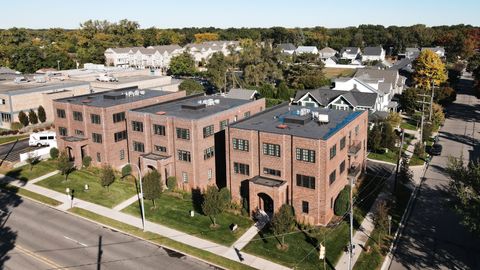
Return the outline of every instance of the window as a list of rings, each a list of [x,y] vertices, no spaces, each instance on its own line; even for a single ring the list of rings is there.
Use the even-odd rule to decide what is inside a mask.
[[[138,121],[132,121],[132,130],[135,131],[139,132],[143,132],[143,123]]]
[[[68,132],[66,128],[64,127],[60,127],[58,128],[59,130],[59,134],[62,136],[68,136]]]
[[[189,129],[180,128],[176,128],[176,132],[178,140],[179,139],[190,140],[190,133]]]
[[[75,130],[75,134],[82,137],[84,136],[84,132],[81,130]]]
[[[358,135],[359,131],[359,126],[358,124],[355,128],[355,135]]]
[[[191,162],[191,153],[188,151],[181,150],[177,150],[178,160],[182,161]]]
[[[312,162],[310,163],[315,163],[315,151],[313,150],[298,148],[296,148],[296,159],[301,161]]]
[[[342,174],[345,170],[345,160],[343,161],[342,162],[339,167],[339,173]]]
[[[330,159],[333,159],[336,155],[336,144],[330,148]]]
[[[333,209],[333,197],[331,197],[330,202],[330,208]]]
[[[213,146],[211,147],[210,147],[204,150],[204,160],[208,159],[214,156],[214,146]]]
[[[120,155],[119,153],[120,159],[120,160],[124,160],[125,158],[125,152],[123,148],[121,151],[120,149]]]
[[[96,156],[97,162],[101,162],[101,155],[98,151],[96,154]]]
[[[306,201],[302,201],[302,213],[308,214],[309,212],[309,203]]]
[[[228,119],[226,120],[220,121],[219,126],[220,124],[220,130],[224,130],[228,125]]]
[[[297,186],[313,189],[315,189],[315,177],[297,174],[296,177],[297,182]]]
[[[236,116],[235,114],[233,122],[236,122],[238,117],[237,118],[237,114]]]
[[[165,146],[155,145],[154,146],[155,151],[160,152],[167,152],[167,148]]]
[[[92,133],[92,141],[95,143],[102,143],[102,135],[97,133]]]
[[[166,135],[165,126],[161,125],[154,124],[153,126],[154,134],[159,135],[165,136]]]
[[[250,141],[241,139],[233,138],[233,149],[237,150],[246,151],[248,152],[249,150],[249,142]]]
[[[336,179],[336,170],[334,170],[329,176],[329,183],[330,185],[334,183]]]
[[[203,128],[203,137],[205,138],[210,136],[214,134],[214,125],[210,125]]]
[[[263,173],[269,175],[271,175],[279,177],[281,176],[281,171],[279,170],[272,169],[264,167],[263,169]]]
[[[210,181],[213,177],[213,173],[212,169],[208,169],[207,174],[207,180],[209,180]]]
[[[77,111],[73,111],[73,119],[76,121],[83,121],[83,116],[81,112]]]
[[[138,152],[142,152],[143,154],[144,150],[144,144],[140,142],[134,141],[133,140],[133,145],[134,151]]]
[[[123,131],[122,131],[114,133],[114,141],[117,142],[127,139],[127,131],[125,130]]]
[[[340,150],[343,150],[345,148],[346,144],[346,137],[343,137],[340,141]]]
[[[11,122],[11,114],[9,113],[1,113],[1,121],[4,122]]]
[[[101,124],[101,122],[100,115],[96,114],[91,114],[91,123],[94,124]]]
[[[117,123],[125,120],[125,112],[121,112],[113,114],[113,123]]]
[[[244,118],[246,118],[250,117],[250,111],[248,111],[244,113]]]
[[[182,172],[182,179],[184,183],[188,183],[188,176],[187,172]]]
[[[280,157],[280,145],[276,144],[263,143],[263,153],[264,155],[268,155],[273,156]]]
[[[1,99],[1,104],[4,105],[6,104],[6,100],[5,99]]]
[[[57,109],[57,117],[62,118],[66,118],[66,114],[64,109]]]
[[[234,172],[238,174],[249,175],[249,165],[241,163],[234,162]]]

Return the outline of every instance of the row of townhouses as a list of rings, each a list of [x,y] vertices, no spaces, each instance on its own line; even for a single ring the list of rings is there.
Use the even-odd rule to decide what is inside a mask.
[[[53,102],[59,149],[66,150],[76,165],[80,167],[82,158],[86,156],[92,157],[94,165],[110,164],[118,169],[129,163],[138,164],[144,173],[151,169],[161,172],[163,183],[170,175],[177,178],[178,187],[185,190],[204,189],[210,184],[228,188],[235,202],[248,204],[251,213],[257,209],[272,213],[285,203],[293,206],[297,217],[300,221],[313,224],[327,224],[333,216],[333,203],[341,189],[351,180],[357,179],[365,167],[368,115],[367,111],[342,110],[286,104],[266,109],[264,98],[257,99],[254,90],[234,89],[225,95],[199,95],[185,96],[184,92],[169,92],[131,87],[103,92],[62,98]]]

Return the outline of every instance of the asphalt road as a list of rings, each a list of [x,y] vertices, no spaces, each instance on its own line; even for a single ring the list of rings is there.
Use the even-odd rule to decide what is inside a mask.
[[[0,145],[0,159],[1,161],[6,160],[6,161],[15,162],[19,161],[19,157],[21,153],[24,153],[37,149],[37,147],[30,147],[28,144],[28,139],[24,140],[19,140],[18,142],[14,142],[6,144]]]
[[[204,269],[213,268],[204,263],[183,255],[106,228],[96,224],[68,214],[10,194],[0,192],[0,269],[20,269],[24,270],[35,269],[111,269],[117,270],[130,269],[167,269],[171,270]],[[101,256],[99,256],[99,245],[101,249]]]
[[[461,225],[459,217],[452,209],[450,202],[451,196],[448,192],[448,185],[450,180],[445,171],[449,156],[458,157],[462,154],[465,162],[479,158],[480,120],[480,102],[472,93],[472,78],[463,78],[460,84],[456,102],[447,108],[449,114],[439,135],[443,150],[441,156],[433,157],[422,184],[403,233],[399,241],[390,270],[413,269],[480,269],[480,238],[474,236]]]

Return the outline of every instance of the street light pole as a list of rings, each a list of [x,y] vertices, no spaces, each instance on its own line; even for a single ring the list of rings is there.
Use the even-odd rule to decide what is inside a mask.
[[[395,193],[396,191],[397,185],[397,181],[399,170],[400,162],[402,155],[403,150],[404,136],[405,132],[404,129],[401,129],[402,134],[400,146],[399,151],[399,155],[398,155],[396,171],[394,181],[394,187],[393,189]]]
[[[431,97],[430,104],[429,119],[430,123],[432,120],[432,110],[433,106],[434,92],[434,82],[432,78],[431,87]]]
[[[141,205],[142,223],[143,231],[145,231],[145,224],[146,222],[145,217],[143,192],[142,175],[139,166],[133,163],[127,163],[134,166],[138,171],[140,187],[140,201]]]
[[[348,269],[351,270],[352,270],[353,264],[352,265],[353,255],[353,204],[352,200],[353,194],[353,181],[351,176],[350,179],[350,234],[349,253],[349,260]]]

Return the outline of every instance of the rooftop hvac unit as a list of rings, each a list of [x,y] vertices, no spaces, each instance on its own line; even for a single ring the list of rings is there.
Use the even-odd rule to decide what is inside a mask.
[[[140,90],[135,90],[134,93],[135,96],[138,96],[140,92],[138,91]]]
[[[322,123],[327,123],[329,122],[329,118],[328,114],[319,114],[318,117],[317,116],[319,122]]]
[[[145,90],[140,90],[139,93],[141,95],[145,95],[146,91],[145,93]]]
[[[220,100],[219,99],[215,99],[214,102],[215,104],[219,104],[220,102]]]
[[[303,116],[309,113],[310,113],[310,109],[306,108],[301,108],[299,112],[299,115]]]

